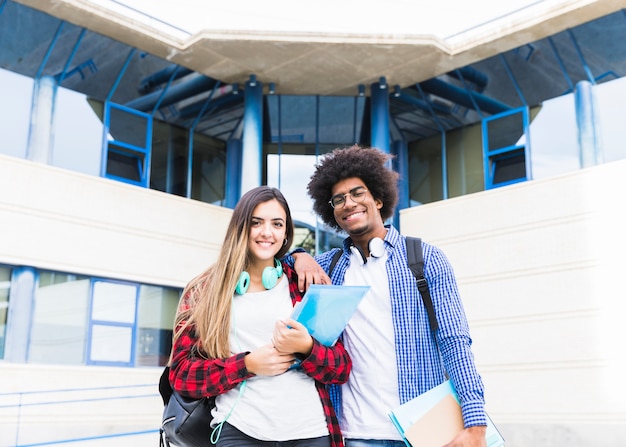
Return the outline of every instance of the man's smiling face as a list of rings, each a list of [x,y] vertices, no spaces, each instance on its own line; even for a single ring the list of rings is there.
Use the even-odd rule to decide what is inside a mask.
[[[334,217],[339,226],[353,238],[363,238],[368,235],[375,238],[381,231],[385,232],[384,225],[379,211],[383,205],[381,201],[373,198],[367,187],[361,179],[357,177],[342,179],[334,185],[332,191],[332,196],[343,195],[345,201],[342,206],[335,206],[334,211]]]

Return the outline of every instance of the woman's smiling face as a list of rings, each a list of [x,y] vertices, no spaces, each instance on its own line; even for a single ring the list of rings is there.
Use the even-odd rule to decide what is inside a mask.
[[[252,259],[263,262],[269,261],[268,265],[273,266],[276,253],[282,248],[286,237],[286,214],[283,208],[277,200],[273,199],[259,204],[255,208],[252,214],[251,221],[248,247]]]

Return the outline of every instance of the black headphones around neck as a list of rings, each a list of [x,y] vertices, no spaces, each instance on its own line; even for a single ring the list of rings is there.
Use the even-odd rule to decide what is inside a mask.
[[[283,274],[283,270],[281,262],[277,259],[275,259],[275,267],[267,267],[263,270],[262,277],[262,285],[268,290],[273,288],[277,284],[278,280]],[[250,274],[244,270],[239,277],[235,290],[236,294],[242,295],[246,293],[250,284]]]

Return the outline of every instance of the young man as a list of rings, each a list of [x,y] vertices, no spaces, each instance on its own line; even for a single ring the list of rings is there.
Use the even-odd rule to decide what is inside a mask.
[[[487,420],[484,408],[483,383],[475,367],[468,325],[459,295],[452,267],[443,253],[436,247],[423,242],[424,271],[430,290],[439,326],[435,340],[430,329],[427,313],[408,265],[405,239],[393,226],[385,226],[384,221],[392,216],[398,199],[398,174],[388,167],[391,156],[376,149],[353,146],[336,150],[322,158],[309,182],[308,191],[313,200],[313,208],[325,224],[345,231],[349,236],[344,241],[343,252],[331,274],[332,284],[370,285],[371,289],[344,331],[343,342],[353,361],[352,372],[346,384],[339,387],[335,402],[346,447],[403,447],[404,443],[387,415],[389,410],[423,393],[445,381],[447,374],[456,387],[461,403],[465,428],[445,447],[484,447]],[[293,253],[302,289],[306,282],[325,282],[329,279],[315,271],[319,268],[306,253]],[[315,259],[327,272],[336,249],[319,255]]]

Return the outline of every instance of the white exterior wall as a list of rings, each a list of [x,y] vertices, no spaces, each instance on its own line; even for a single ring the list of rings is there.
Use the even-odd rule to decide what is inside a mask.
[[[163,405],[156,388],[162,368],[118,368],[90,366],[24,365],[0,363],[0,447],[36,445],[91,447],[158,447],[158,431]],[[81,439],[70,443],[53,443],[69,439]],[[134,434],[121,437],[105,437],[109,435]],[[17,390],[22,394],[14,394]]]
[[[620,384],[626,374],[626,351],[621,344],[626,340],[624,271],[626,251],[626,222],[623,194],[626,189],[626,161],[620,161],[544,180],[532,181],[408,209],[401,212],[401,229],[404,234],[422,237],[426,241],[442,248],[454,266],[474,342],[473,348],[479,370],[485,382],[487,409],[505,437],[507,447],[623,447],[626,443],[626,392]]]
[[[38,268],[166,286],[182,287],[216,259],[232,210],[118,182],[0,155],[0,264],[33,266]],[[158,430],[163,406],[156,386],[162,368],[130,368],[12,364],[0,360],[0,447],[46,443],[56,440],[96,437],[122,433],[149,432],[138,436],[78,441],[70,445],[96,447],[130,445],[137,447],[158,446]],[[67,390],[110,387],[110,389],[40,393],[44,390]],[[68,404],[47,404],[64,401]]]
[[[111,180],[0,155],[0,220],[2,227],[0,234],[0,263],[32,266],[45,269],[133,281],[164,286],[182,287],[193,277],[213,262],[218,254],[232,210]]]

